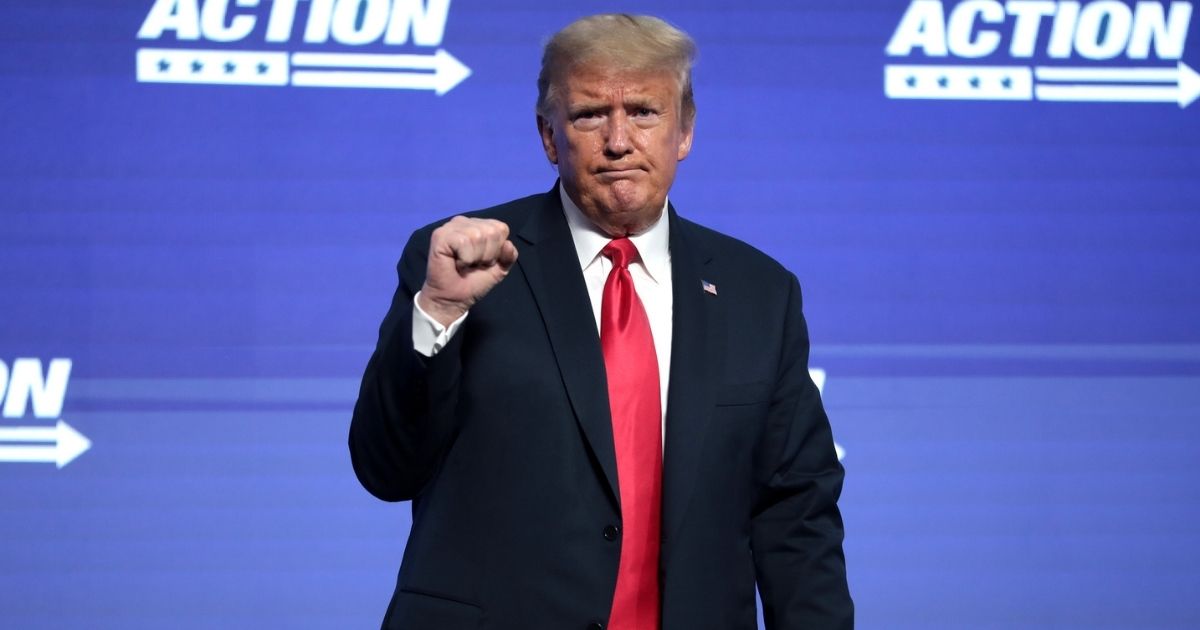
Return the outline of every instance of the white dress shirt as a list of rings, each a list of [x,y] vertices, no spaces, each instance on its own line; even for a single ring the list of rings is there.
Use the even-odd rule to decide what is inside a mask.
[[[629,237],[639,251],[640,259],[628,265],[631,277],[648,316],[659,367],[661,407],[665,432],[665,420],[670,371],[673,304],[671,265],[669,246],[669,225],[665,204],[657,222],[645,231]],[[599,334],[604,285],[613,263],[600,252],[612,239],[593,224],[567,195],[560,184],[559,193],[592,306],[596,329]],[[461,326],[467,314],[444,327],[421,309],[414,297],[413,310],[413,348],[425,356],[433,356],[445,346]]]

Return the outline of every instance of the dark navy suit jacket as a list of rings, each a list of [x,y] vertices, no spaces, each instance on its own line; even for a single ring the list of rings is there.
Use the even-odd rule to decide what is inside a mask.
[[[348,438],[354,469],[365,488],[384,501],[412,500],[413,526],[383,627],[411,630],[602,628],[606,622],[617,576],[621,517],[603,359],[591,306],[557,189],[471,214],[508,223],[520,258],[508,277],[476,304],[450,343],[431,359],[412,350],[412,299],[423,283],[432,225],[414,233],[398,265],[399,286],[364,375]],[[685,220],[669,209],[673,293],[673,341],[664,451],[661,574],[663,630],[755,629],[755,583],[761,591],[768,629],[840,629],[854,626],[842,547],[843,525],[836,504],[844,480],[820,397],[806,370],[809,346],[796,277],[767,256],[745,244]],[[702,290],[702,280],[716,285],[717,296]]]

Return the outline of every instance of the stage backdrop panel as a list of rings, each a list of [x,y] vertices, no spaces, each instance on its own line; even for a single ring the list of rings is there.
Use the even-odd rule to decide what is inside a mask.
[[[290,0],[8,0],[0,10],[0,421],[0,626],[11,628],[358,628],[378,625],[391,592],[410,521],[409,505],[378,503],[356,484],[344,445],[357,385],[396,282],[394,266],[410,231],[440,218],[551,188],[556,175],[540,150],[533,109],[541,43],[556,29],[585,13],[616,10],[661,14],[698,40],[696,141],[670,197],[683,215],[744,239],[777,258],[801,278],[818,374],[848,475],[843,501],[850,581],[862,628],[1193,628],[1200,625],[1200,124],[1200,27],[1191,2],[924,0],[687,2]]]

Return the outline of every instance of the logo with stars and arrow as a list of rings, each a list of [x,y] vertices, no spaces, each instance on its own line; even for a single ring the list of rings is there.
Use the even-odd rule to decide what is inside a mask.
[[[473,71],[441,46],[450,4],[449,0],[429,0],[425,2],[372,2],[364,11],[362,3],[349,0],[326,0],[302,3],[298,0],[277,0],[272,3],[238,2],[236,7],[224,0],[156,0],[137,35],[140,40],[156,40],[157,44],[136,50],[136,79],[142,83],[166,83],[392,89],[426,91],[443,96],[470,76]],[[435,51],[431,53],[409,52],[403,54],[387,52],[409,42]],[[294,42],[304,45],[303,51],[269,49]],[[224,48],[233,42],[239,49]]]
[[[984,67],[929,65],[885,65],[885,94],[892,99],[928,99],[1042,101],[1173,103],[1184,109],[1200,97],[1200,75],[1185,63],[1179,62],[1175,68],[1107,68],[1042,66],[1028,67],[1008,66]]]
[[[974,0],[952,3],[939,0],[912,0],[887,46],[887,56],[908,58],[906,62],[884,65],[884,94],[891,99],[1145,103],[1170,103],[1184,109],[1200,98],[1200,75],[1182,59],[1191,23],[1192,5],[1187,2],[1162,3],[1151,1],[1035,2]]]
[[[441,50],[432,55],[406,54],[314,53],[299,52],[294,53],[144,48],[137,52],[137,77],[140,82],[222,84],[241,85],[403,89],[431,91],[438,95],[445,94],[469,76],[471,71],[448,52]]]

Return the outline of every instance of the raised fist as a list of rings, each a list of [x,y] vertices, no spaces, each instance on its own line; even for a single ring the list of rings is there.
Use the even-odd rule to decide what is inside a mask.
[[[508,239],[509,227],[501,221],[457,216],[432,232],[425,283],[418,298],[421,309],[446,327],[467,311],[496,285],[505,278],[518,256],[517,248]]]

